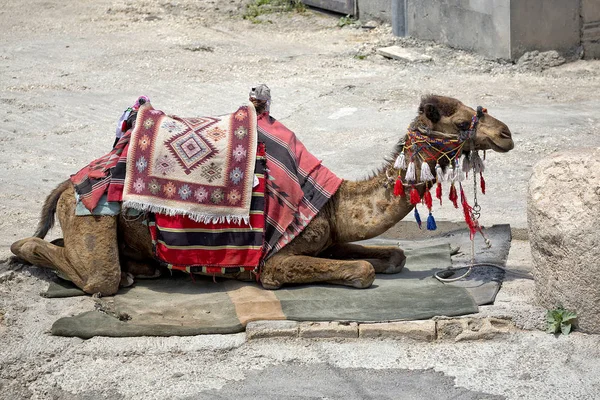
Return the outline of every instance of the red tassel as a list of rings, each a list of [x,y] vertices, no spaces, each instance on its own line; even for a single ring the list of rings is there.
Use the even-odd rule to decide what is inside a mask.
[[[455,208],[458,208],[458,197],[456,188],[454,184],[452,184],[450,188],[449,199],[453,204]]]
[[[421,202],[421,199],[418,192],[414,186],[413,186],[410,192],[410,202],[412,205],[416,205]]]
[[[460,191],[459,189],[460,195],[460,201],[463,206],[466,202],[466,198],[463,187],[462,188],[462,183],[459,183],[459,185]]]
[[[471,208],[466,201],[464,202],[463,203],[463,209],[465,221],[470,231],[470,238],[472,241],[474,237],[477,230],[477,228],[472,218],[471,212]]]
[[[400,178],[401,177],[398,177],[395,183],[394,188],[394,196],[399,197],[397,196],[401,196],[404,197],[405,195],[404,185],[403,184]]]
[[[475,221],[473,221],[472,216],[472,208],[467,202],[465,198],[462,202],[463,210],[465,221],[470,231],[470,238],[472,241],[474,237],[477,230],[477,225]]]
[[[432,197],[429,189],[424,193],[423,200],[424,202],[429,211],[431,211],[432,207]]]
[[[465,221],[470,231],[470,238],[472,241],[477,230],[477,225],[475,221],[473,221],[472,214],[472,207],[468,203],[461,183],[460,188],[461,204],[462,204]]]
[[[440,203],[440,207],[442,204],[442,185],[439,181],[437,184],[436,191],[436,198],[439,199]]]
[[[124,134],[127,130],[127,120],[122,121],[121,130]]]
[[[480,173],[480,185],[482,194],[484,194],[486,193],[486,189],[485,182],[484,178],[481,172]]]

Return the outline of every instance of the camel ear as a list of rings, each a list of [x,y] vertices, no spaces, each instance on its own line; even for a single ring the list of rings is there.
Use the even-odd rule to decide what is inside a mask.
[[[435,123],[439,122],[441,118],[441,115],[439,109],[433,104],[429,103],[424,105],[424,111],[425,115],[431,122]]]

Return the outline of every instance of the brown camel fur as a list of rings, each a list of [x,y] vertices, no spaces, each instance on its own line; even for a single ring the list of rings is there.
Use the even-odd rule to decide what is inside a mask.
[[[370,287],[377,273],[399,273],[406,262],[403,250],[393,247],[374,247],[357,245],[350,242],[371,238],[381,234],[405,217],[414,208],[405,197],[394,197],[391,188],[385,187],[386,173],[401,150],[405,139],[401,138],[385,165],[370,178],[360,181],[344,181],[336,193],[299,236],[265,262],[259,278],[264,288],[275,289],[287,284],[302,284],[314,282],[325,282],[363,288]],[[41,221],[35,236],[15,242],[10,249],[18,257],[32,264],[56,269],[87,293],[109,295],[117,292],[123,271],[138,275],[153,275],[154,269],[152,247],[149,232],[140,220],[128,221],[122,216],[75,216],[75,200],[74,189],[70,181],[64,181],[48,197],[43,208]],[[437,96],[427,96],[422,99],[415,123],[447,137],[456,138],[461,130],[467,129],[476,111],[453,98]],[[466,143],[462,151],[475,149],[507,152],[514,147],[510,131],[505,124],[486,113],[480,120],[473,143]],[[63,232],[64,247],[42,240],[53,224],[56,213]],[[251,279],[250,273],[240,273],[236,279]]]

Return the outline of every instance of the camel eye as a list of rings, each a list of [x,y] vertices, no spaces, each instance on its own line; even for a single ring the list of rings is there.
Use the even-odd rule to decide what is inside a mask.
[[[460,122],[456,124],[459,130],[465,131],[469,129],[470,127],[470,121],[463,121],[465,122]]]

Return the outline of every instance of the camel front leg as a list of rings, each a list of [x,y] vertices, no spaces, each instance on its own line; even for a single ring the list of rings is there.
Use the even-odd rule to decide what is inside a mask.
[[[391,246],[366,246],[349,243],[345,243],[332,246],[321,253],[320,256],[333,259],[364,260],[368,261],[374,268],[376,273],[392,274],[401,272],[406,262],[406,257],[404,253],[400,248]]]
[[[370,287],[375,278],[375,270],[369,262],[362,260],[335,260],[309,256],[276,254],[266,261],[261,273],[260,278],[263,287],[267,289],[277,289],[286,284],[301,284],[323,282],[361,288]]]

